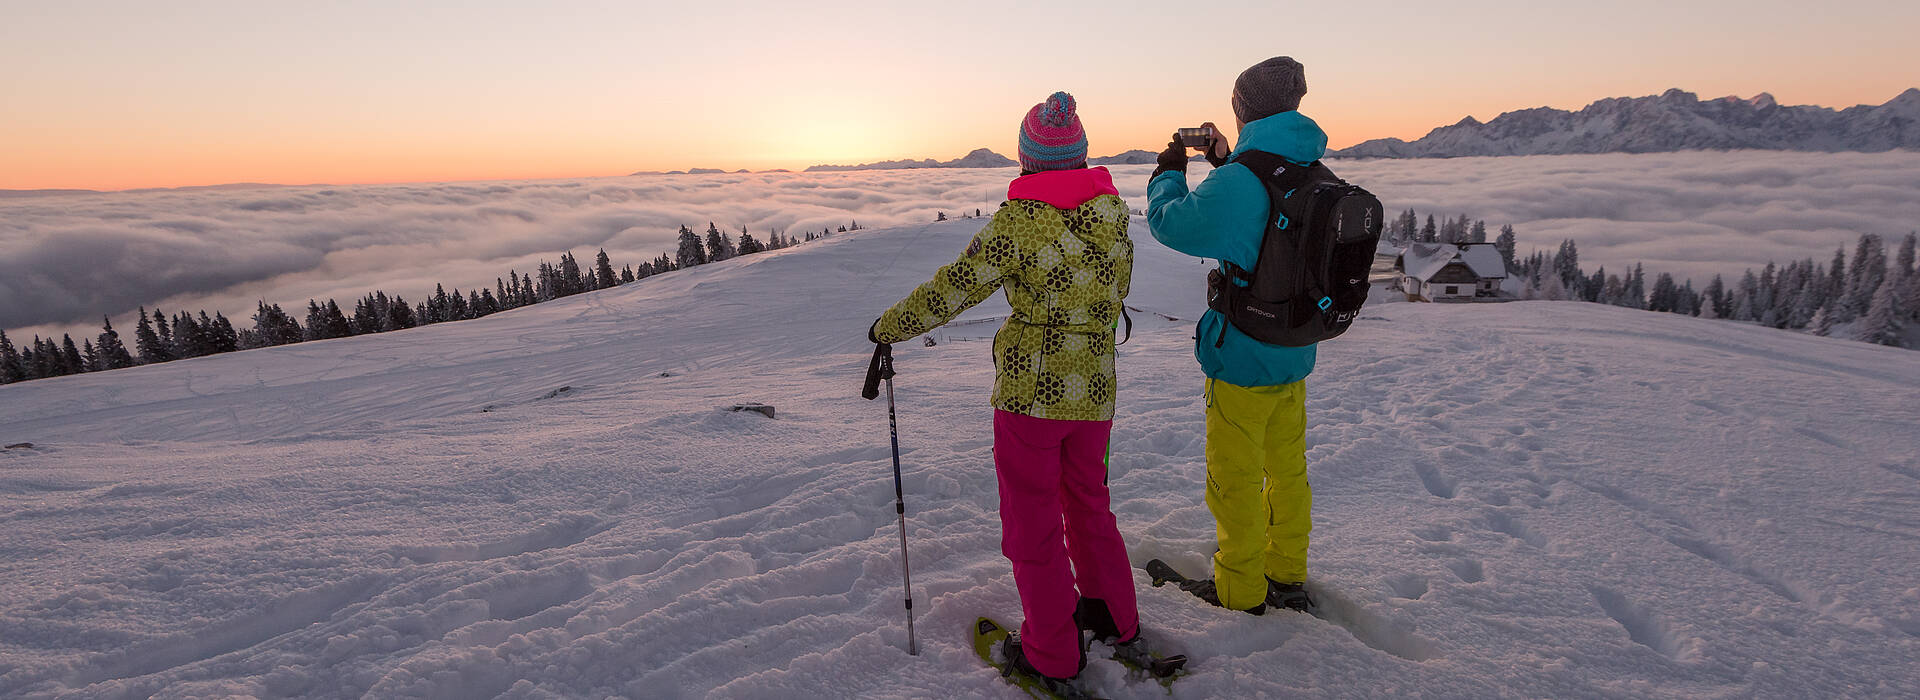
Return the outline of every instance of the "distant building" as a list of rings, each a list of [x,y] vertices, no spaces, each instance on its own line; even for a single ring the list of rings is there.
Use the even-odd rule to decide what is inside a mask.
[[[1500,296],[1500,286],[1507,276],[1504,259],[1493,243],[1446,244],[1442,243],[1413,243],[1395,259],[1394,270],[1398,273],[1397,288],[1406,294],[1409,301],[1471,301],[1477,298],[1494,298]]]

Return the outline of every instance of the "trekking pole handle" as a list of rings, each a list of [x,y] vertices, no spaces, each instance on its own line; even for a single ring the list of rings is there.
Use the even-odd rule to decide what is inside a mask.
[[[873,400],[878,397],[881,381],[893,379],[894,371],[892,367],[891,348],[890,344],[876,344],[865,379],[861,393],[862,399]]]

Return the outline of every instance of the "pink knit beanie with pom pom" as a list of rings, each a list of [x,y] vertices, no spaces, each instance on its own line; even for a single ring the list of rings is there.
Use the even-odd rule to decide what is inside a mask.
[[[1080,120],[1077,115],[1075,99],[1067,92],[1056,92],[1044,101],[1030,109],[1021,123],[1018,156],[1022,169],[1034,172],[1082,167],[1087,159],[1087,141]]]

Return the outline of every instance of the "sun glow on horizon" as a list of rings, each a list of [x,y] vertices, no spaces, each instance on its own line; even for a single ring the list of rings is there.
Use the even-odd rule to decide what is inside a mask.
[[[333,184],[586,177],[699,168],[766,170],[902,159],[953,159],[982,146],[1012,158],[1019,115],[1055,89],[1078,97],[1093,156],[1161,147],[1171,129],[1207,121],[1230,125],[1227,95],[1239,70],[1272,54],[1292,54],[1307,65],[1310,90],[1301,110],[1321,122],[1337,148],[1380,137],[1414,138],[1470,115],[1484,121],[1504,111],[1547,105],[1572,110],[1601,98],[1658,94],[1673,86],[1711,97],[1772,92],[1782,104],[1878,104],[1908,88],[1914,77],[1887,67],[1920,64],[1920,50],[1900,30],[1920,23],[1920,6],[1840,1],[1811,16],[1785,0],[1713,0],[1684,6],[1631,0],[1605,12],[1491,0],[1467,9],[1363,2],[1340,7],[1283,8],[1254,0],[1223,0],[1215,13],[1235,19],[1208,32],[1161,29],[1192,25],[1184,10],[1088,3],[1031,4],[986,0],[961,8],[854,2],[827,12],[750,0],[681,5],[556,2],[536,10],[499,0],[465,3],[278,5],[220,3],[206,8],[114,1],[108,8],[41,5],[18,8],[0,29],[0,60],[23,69],[0,74],[0,189],[170,187],[244,182]],[[1289,31],[1276,41],[1275,27],[1341,27],[1371,17],[1364,41],[1336,31]],[[1071,28],[1080,38],[1047,42],[1008,26]],[[1774,51],[1786,43],[1845,47],[1820,53]],[[1612,50],[1624,42],[1638,47],[1626,57]]]

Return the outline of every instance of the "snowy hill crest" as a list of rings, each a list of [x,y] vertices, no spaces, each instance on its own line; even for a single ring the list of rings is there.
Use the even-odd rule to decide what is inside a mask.
[[[1331,155],[1354,158],[1415,158],[1629,152],[1633,153],[1746,149],[1833,152],[1845,151],[1878,152],[1899,149],[1920,149],[1920,89],[1910,88],[1882,105],[1862,105],[1841,110],[1817,106],[1782,106],[1769,94],[1701,100],[1696,94],[1673,88],[1658,96],[1601,99],[1576,112],[1543,107],[1507,112],[1485,123],[1469,116],[1452,125],[1437,128],[1413,143],[1394,138],[1370,140]]]
[[[857,398],[870,320],[964,249],[984,219],[854,231],[802,246],[701,265],[468,321],[0,386],[0,445],[32,440],[36,448],[0,451],[0,565],[0,697],[605,698],[1011,697],[1016,694],[967,650],[961,629],[982,614],[1018,620],[1020,600],[1000,544],[991,430],[992,341],[958,338],[897,346],[898,431],[922,655],[907,656],[886,406]],[[1492,305],[1379,304],[1321,351],[1306,403],[1315,506],[1310,585],[1327,615],[1240,615],[1135,577],[1143,624],[1160,644],[1196,659],[1179,697],[1911,697],[1920,692],[1920,561],[1914,557],[1920,477],[1909,398],[1920,390],[1920,354],[1763,328],[1590,304],[1522,302]],[[1117,349],[1120,385],[1109,472],[1115,513],[1135,564],[1156,557],[1203,572],[1216,532],[1204,501],[1206,401],[1191,353],[1207,268],[1157,243],[1136,218],[1133,339]],[[1100,697],[1167,698],[1096,654],[1081,681]],[[745,399],[779,406],[778,420],[723,408]],[[997,296],[962,316],[975,321],[1010,312]]]

